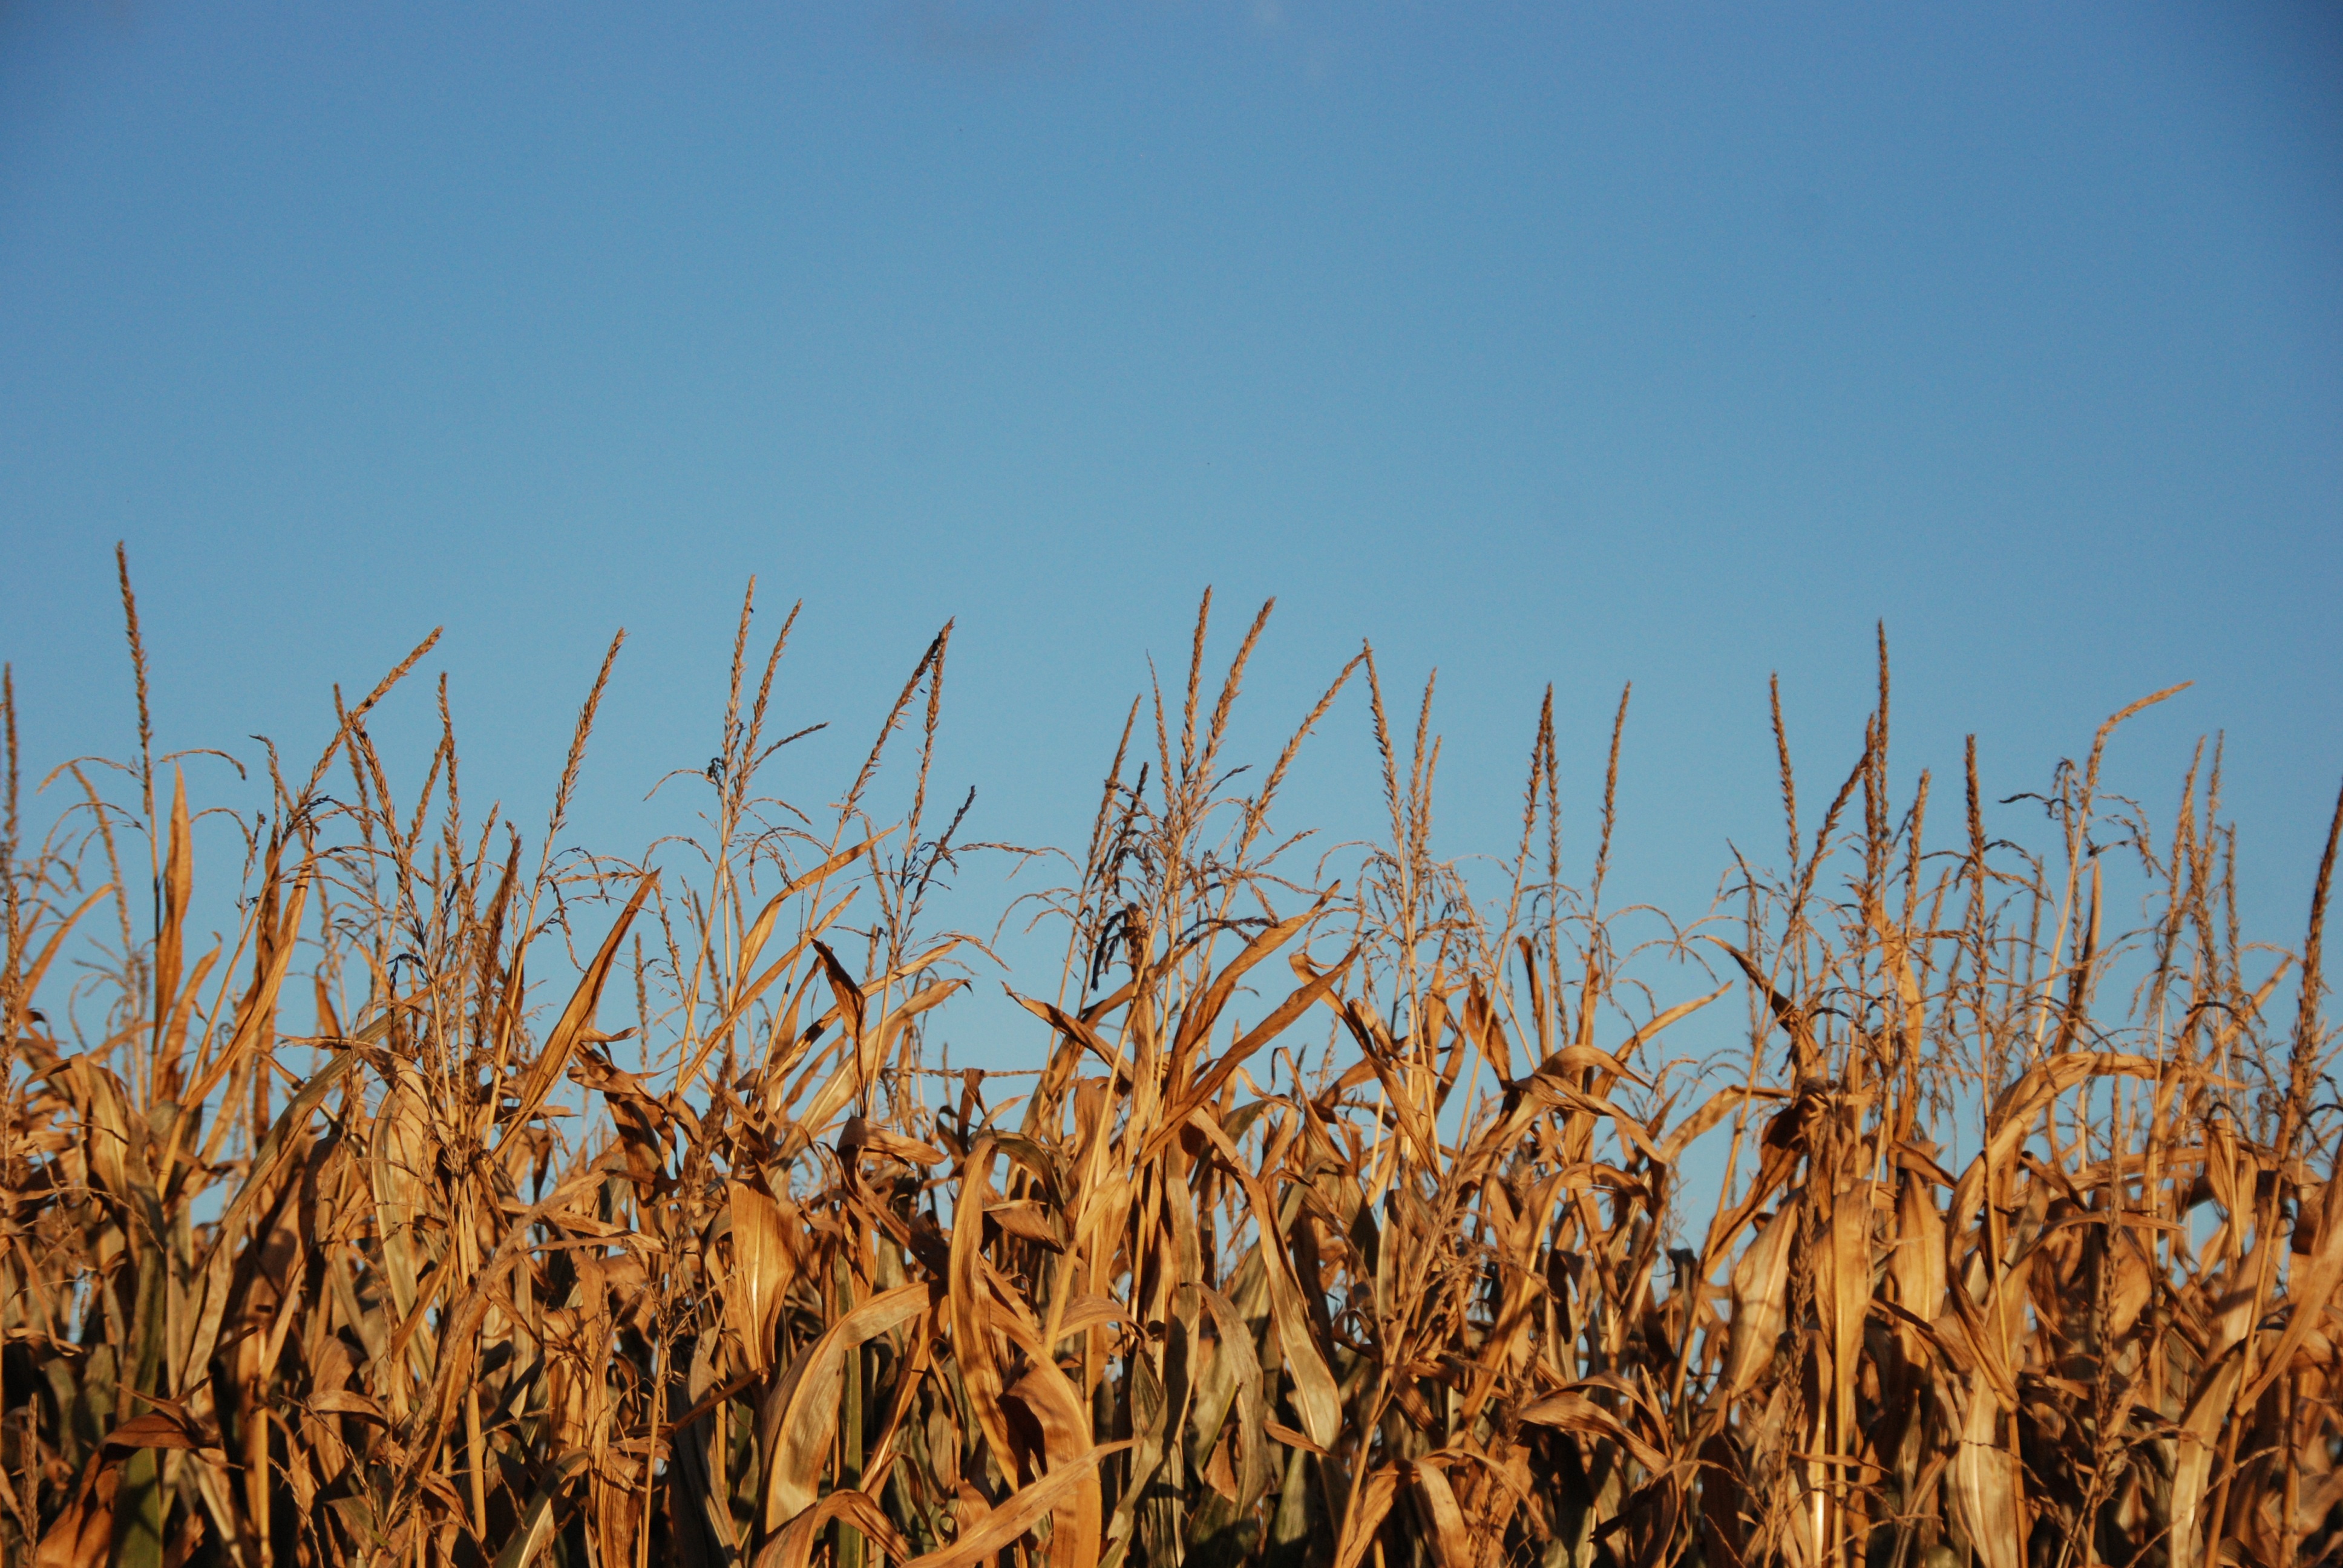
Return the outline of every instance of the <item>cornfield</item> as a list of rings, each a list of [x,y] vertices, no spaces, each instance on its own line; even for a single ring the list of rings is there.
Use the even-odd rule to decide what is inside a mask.
[[[1434,856],[1432,691],[1395,727],[1370,651],[1345,667],[1264,772],[1226,755],[1232,709],[1269,609],[1215,678],[1201,613],[1184,685],[1135,701],[1065,884],[1011,910],[1065,939],[1061,973],[1008,981],[1032,1024],[1028,1071],[953,1073],[930,1060],[954,997],[990,978],[986,933],[928,930],[930,895],[976,848],[927,800],[950,628],[920,656],[860,772],[819,819],[764,792],[787,626],[755,647],[744,600],[715,759],[662,787],[699,793],[699,827],[636,860],[570,846],[564,826],[618,642],[589,689],[543,836],[465,812],[445,678],[437,750],[394,778],[368,728],[386,701],[424,702],[426,643],[353,704],[306,773],[269,752],[240,868],[196,867],[186,772],[153,749],[144,648],[124,567],[140,752],[117,767],[70,762],[28,788],[55,822],[22,829],[14,685],[6,691],[5,1244],[4,1527],[12,1562],[123,1565],[808,1568],[1275,1563],[1299,1568],[2268,1565],[2343,1558],[2336,1110],[2318,987],[2332,831],[2298,955],[2241,938],[2217,749],[2200,751],[2161,827],[2100,778],[2116,717],[2038,792],[2041,846],[1989,839],[1973,741],[1958,809],[1890,796],[1887,656],[1861,752],[1818,814],[1801,798],[1777,700],[1783,861],[1731,859],[1715,910],[1635,942],[1605,900],[1621,733],[1570,884],[1551,694],[1533,730],[1517,844],[1476,869]],[[1338,708],[1368,713],[1388,829],[1331,852],[1272,825],[1293,759]],[[208,947],[189,937],[197,881],[237,887],[240,927]],[[2147,889],[2134,920],[2102,878]]]

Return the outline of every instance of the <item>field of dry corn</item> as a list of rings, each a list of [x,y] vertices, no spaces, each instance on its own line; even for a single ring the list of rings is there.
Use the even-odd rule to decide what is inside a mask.
[[[1990,839],[1977,776],[1891,799],[1886,655],[1864,748],[1804,790],[1781,725],[1781,861],[1731,862],[1721,904],[1650,949],[1624,941],[1604,898],[1615,772],[1575,800],[1569,865],[1551,709],[1534,719],[1518,841],[1470,876],[1433,854],[1430,694],[1390,713],[1370,654],[1342,670],[1282,754],[1240,774],[1223,743],[1266,608],[1227,669],[1206,670],[1204,617],[1184,682],[1136,703],[1059,889],[1014,912],[1064,936],[1062,969],[1009,980],[1031,1022],[1028,1072],[946,1074],[930,1045],[993,933],[930,930],[929,896],[974,850],[926,796],[950,633],[920,657],[862,770],[820,809],[760,789],[785,644],[742,615],[717,759],[665,787],[701,795],[701,829],[647,862],[572,843],[564,826],[611,661],[592,684],[545,829],[466,814],[447,691],[415,654],[352,701],[317,759],[266,758],[241,863],[196,864],[186,770],[153,751],[141,638],[124,570],[140,753],[21,774],[8,689],[5,900],[0,1531],[12,1563],[258,1568],[1292,1564],[1292,1568],[2257,1566],[2343,1557],[2338,1109],[2317,980],[2332,833],[2299,951],[2241,937],[2215,747],[2151,815],[2100,779],[2115,718],[2036,791],[2040,842]],[[1275,816],[1302,746],[1345,746],[1380,777],[1389,820],[1379,842],[1329,857]],[[383,703],[437,704],[444,738],[432,756],[383,757],[368,727]],[[216,946],[190,935],[198,883],[242,915]],[[1331,734],[1336,707],[1372,717],[1371,741]],[[1697,1060],[1672,1040],[1738,1041]]]

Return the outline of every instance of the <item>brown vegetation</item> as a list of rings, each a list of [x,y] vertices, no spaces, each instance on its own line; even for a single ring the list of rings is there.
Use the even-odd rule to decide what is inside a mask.
[[[825,830],[758,793],[779,638],[759,667],[745,604],[723,730],[701,836],[646,866],[554,853],[609,662],[587,701],[544,840],[463,816],[453,729],[397,796],[367,721],[429,644],[340,715],[334,744],[251,821],[237,932],[194,951],[191,809],[178,774],[146,744],[143,649],[135,802],[109,806],[87,764],[52,776],[76,802],[40,842],[22,838],[11,694],[5,878],[5,1538],[44,1565],[560,1563],[566,1568],[1144,1563],[2022,1566],[2298,1563],[2339,1551],[2338,1355],[2326,1312],[2343,1271],[2316,909],[2299,962],[2240,942],[2215,756],[2162,829],[2101,789],[2106,729],[2043,797],[2056,845],[2039,858],[1986,837],[1972,749],[1964,817],[1922,849],[1930,797],[1890,800],[1885,666],[1865,748],[1819,819],[1802,820],[1784,741],[1785,865],[1735,871],[1727,920],[1669,938],[1650,990],[1634,981],[1603,901],[1611,799],[1584,889],[1564,887],[1551,704],[1535,733],[1519,844],[1491,896],[1432,855],[1430,700],[1398,737],[1363,655],[1247,795],[1222,750],[1257,620],[1216,693],[1197,645],[1183,692],[1133,707],[1073,884],[1050,901],[1069,933],[1064,977],[1032,996],[1034,1073],[940,1079],[922,1035],[966,980],[969,940],[922,934],[922,908],[953,834],[930,835],[924,748],[901,820],[875,823],[870,800],[893,732],[933,742],[947,638],[930,647]],[[1367,697],[1389,833],[1331,883],[1272,830],[1272,797],[1346,680]],[[1745,1047],[1704,1077],[1662,1050],[1664,1033],[1737,990],[1750,1003]],[[2102,867],[2118,857],[2152,889],[2142,925],[2118,938]],[[44,1010],[78,951],[85,1043]],[[1704,1134],[1725,1173],[1688,1194],[1677,1170]]]

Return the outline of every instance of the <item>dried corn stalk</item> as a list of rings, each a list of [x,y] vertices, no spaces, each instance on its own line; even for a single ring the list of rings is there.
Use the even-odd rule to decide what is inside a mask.
[[[271,768],[234,935],[196,953],[196,826],[176,769],[162,812],[143,711],[135,805],[106,805],[86,768],[44,841],[20,837],[12,691],[5,863],[5,1474],[0,1525],[15,1557],[48,1565],[684,1564],[2288,1564],[2343,1553],[2330,1307],[2343,1271],[2318,979],[2331,839],[2302,957],[2256,969],[2231,932],[2228,830],[2194,770],[2165,834],[2099,788],[2107,729],[2044,797],[2058,842],[2038,857],[1987,839],[1972,757],[1966,831],[1927,841],[1927,785],[1891,801],[1885,672],[1863,753],[1808,840],[1782,741],[1786,865],[1741,872],[1738,918],[1638,957],[1603,903],[1619,735],[1587,885],[1564,885],[1551,703],[1538,722],[1520,844],[1496,899],[1433,852],[1430,689],[1410,742],[1393,733],[1371,658],[1347,668],[1249,796],[1223,749],[1259,619],[1213,691],[1201,615],[1185,688],[1127,725],[1075,882],[1051,900],[1070,937],[1063,980],[1014,990],[1036,1020],[1033,1072],[1012,1084],[929,1067],[925,1035],[963,982],[959,938],[922,933],[924,902],[954,847],[923,818],[949,632],[926,649],[827,832],[759,795],[787,626],[758,668],[745,602],[716,757],[692,852],[633,862],[554,853],[610,660],[585,705],[535,870],[510,824],[463,817],[452,720],[402,798],[367,725],[430,644],[351,706],[303,784]],[[1362,672],[1390,826],[1341,878],[1300,869],[1271,816],[1299,746]],[[1717,1026],[1704,966],[1749,997],[1747,1036],[1700,1074],[1670,1042]],[[2152,895],[2139,931],[2107,932],[2104,844],[2123,842]],[[899,819],[874,820],[903,723],[920,736]],[[151,841],[152,910],[123,864],[141,833]],[[2269,1017],[2288,970],[2301,977],[2290,1030]]]

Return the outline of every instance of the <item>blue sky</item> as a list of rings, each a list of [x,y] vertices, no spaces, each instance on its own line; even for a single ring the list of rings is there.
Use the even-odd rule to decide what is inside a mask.
[[[2326,6],[1544,6],[950,4],[809,7],[152,5],[0,9],[0,655],[14,663],[31,762],[131,744],[110,546],[126,538],[141,587],[166,745],[317,744],[330,679],[361,687],[441,622],[473,799],[500,796],[540,821],[576,704],[613,628],[630,628],[578,819],[581,836],[633,843],[679,816],[639,799],[659,773],[712,752],[734,607],[750,572],[769,606],[806,598],[783,717],[838,721],[777,782],[826,799],[935,627],[956,616],[943,773],[982,838],[1075,841],[1147,655],[1175,664],[1207,583],[1231,636],[1262,597],[1282,605],[1250,686],[1243,745],[1267,749],[1364,636],[1403,688],[1440,667],[1446,849],[1503,849],[1540,689],[1554,683],[1581,869],[1610,709],[1633,678],[1619,888],[1695,909],[1736,842],[1777,843],[1764,685],[1778,668],[1809,789],[1826,793],[1859,747],[1875,620],[1896,649],[1898,776],[1953,775],[1972,730],[1996,794],[2038,787],[2109,710],[2176,679],[2198,685],[2127,730],[2110,766],[2164,814],[2195,736],[2225,729],[2254,934],[2293,943],[2343,762],[2337,649],[2343,547],[2343,17]],[[1296,784],[1293,821],[1373,829],[1363,716],[1346,704]]]

